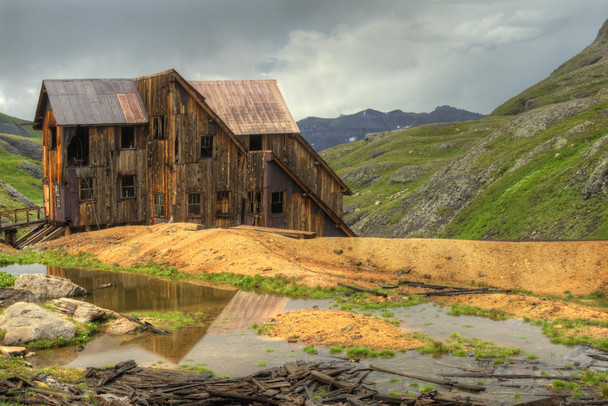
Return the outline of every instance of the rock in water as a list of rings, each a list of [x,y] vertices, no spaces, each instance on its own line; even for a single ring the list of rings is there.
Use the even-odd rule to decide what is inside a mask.
[[[58,315],[35,304],[21,302],[12,305],[5,310],[0,317],[0,329],[6,332],[4,337],[3,344],[9,346],[28,342],[40,339],[72,338],[76,335],[76,326]]]
[[[75,284],[67,279],[55,276],[36,274],[22,274],[16,280],[14,286],[17,289],[23,289],[31,291],[37,299],[53,299],[65,297],[80,296],[86,295],[87,291],[83,288]]]
[[[11,305],[17,302],[33,302],[35,299],[34,295],[30,291],[18,289],[6,288],[2,287],[0,290],[0,307],[6,307]]]
[[[112,311],[99,307],[89,303],[73,299],[65,298],[62,298],[51,301],[50,304],[54,307],[56,311],[79,322],[83,322],[83,323],[107,319],[111,317],[117,317],[117,314]]]

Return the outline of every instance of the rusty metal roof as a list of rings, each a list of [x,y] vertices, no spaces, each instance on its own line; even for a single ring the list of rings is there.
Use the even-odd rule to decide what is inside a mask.
[[[65,126],[77,125],[138,124],[146,124],[148,120],[148,115],[141,99],[135,82],[130,79],[80,79],[78,80],[44,80],[43,85],[58,125]]]
[[[238,80],[234,81],[188,81],[204,98],[207,103],[222,119],[236,135],[299,133],[299,130],[284,100],[275,80]]]

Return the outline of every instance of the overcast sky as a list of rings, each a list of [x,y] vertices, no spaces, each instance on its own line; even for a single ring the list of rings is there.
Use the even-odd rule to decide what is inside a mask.
[[[138,77],[174,68],[187,79],[202,80],[276,78],[296,121],[308,116],[331,117],[371,108],[383,111],[397,110],[427,112],[443,104],[487,114],[509,98],[542,79],[593,41],[601,25],[608,17],[608,0],[213,0],[0,0],[0,112],[32,121],[43,79]]]

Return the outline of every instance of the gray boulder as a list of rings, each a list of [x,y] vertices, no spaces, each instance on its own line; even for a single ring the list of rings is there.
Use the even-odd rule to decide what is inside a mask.
[[[16,289],[1,287],[0,290],[0,307],[6,307],[18,302],[33,302],[35,299],[34,295],[29,291],[20,289]]]
[[[20,344],[40,339],[73,338],[76,334],[76,326],[58,315],[35,304],[20,302],[9,306],[0,316],[0,330],[5,331],[3,344],[8,346]]]
[[[87,291],[83,288],[75,284],[67,279],[55,276],[36,274],[23,274],[18,277],[14,284],[14,288],[28,290],[32,292],[37,299],[53,299],[65,297],[82,296],[87,294]]]
[[[79,322],[85,323],[95,321],[99,321],[118,316],[115,312],[99,307],[89,303],[73,299],[65,298],[61,298],[51,301],[50,303],[56,311]]]

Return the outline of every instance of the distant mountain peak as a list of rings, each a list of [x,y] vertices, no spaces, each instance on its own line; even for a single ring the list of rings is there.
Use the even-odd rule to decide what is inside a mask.
[[[432,123],[465,121],[483,118],[484,115],[473,113],[446,105],[435,107],[434,112],[426,113],[413,113],[400,110],[394,110],[387,113],[372,109],[366,109],[350,115],[341,114],[336,118],[325,118],[307,117],[297,122],[299,128],[303,137],[318,151],[340,144],[361,140],[369,133],[390,131]]]
[[[594,42],[603,42],[607,40],[608,40],[608,20],[606,20],[603,24],[599,30],[596,38]]]

